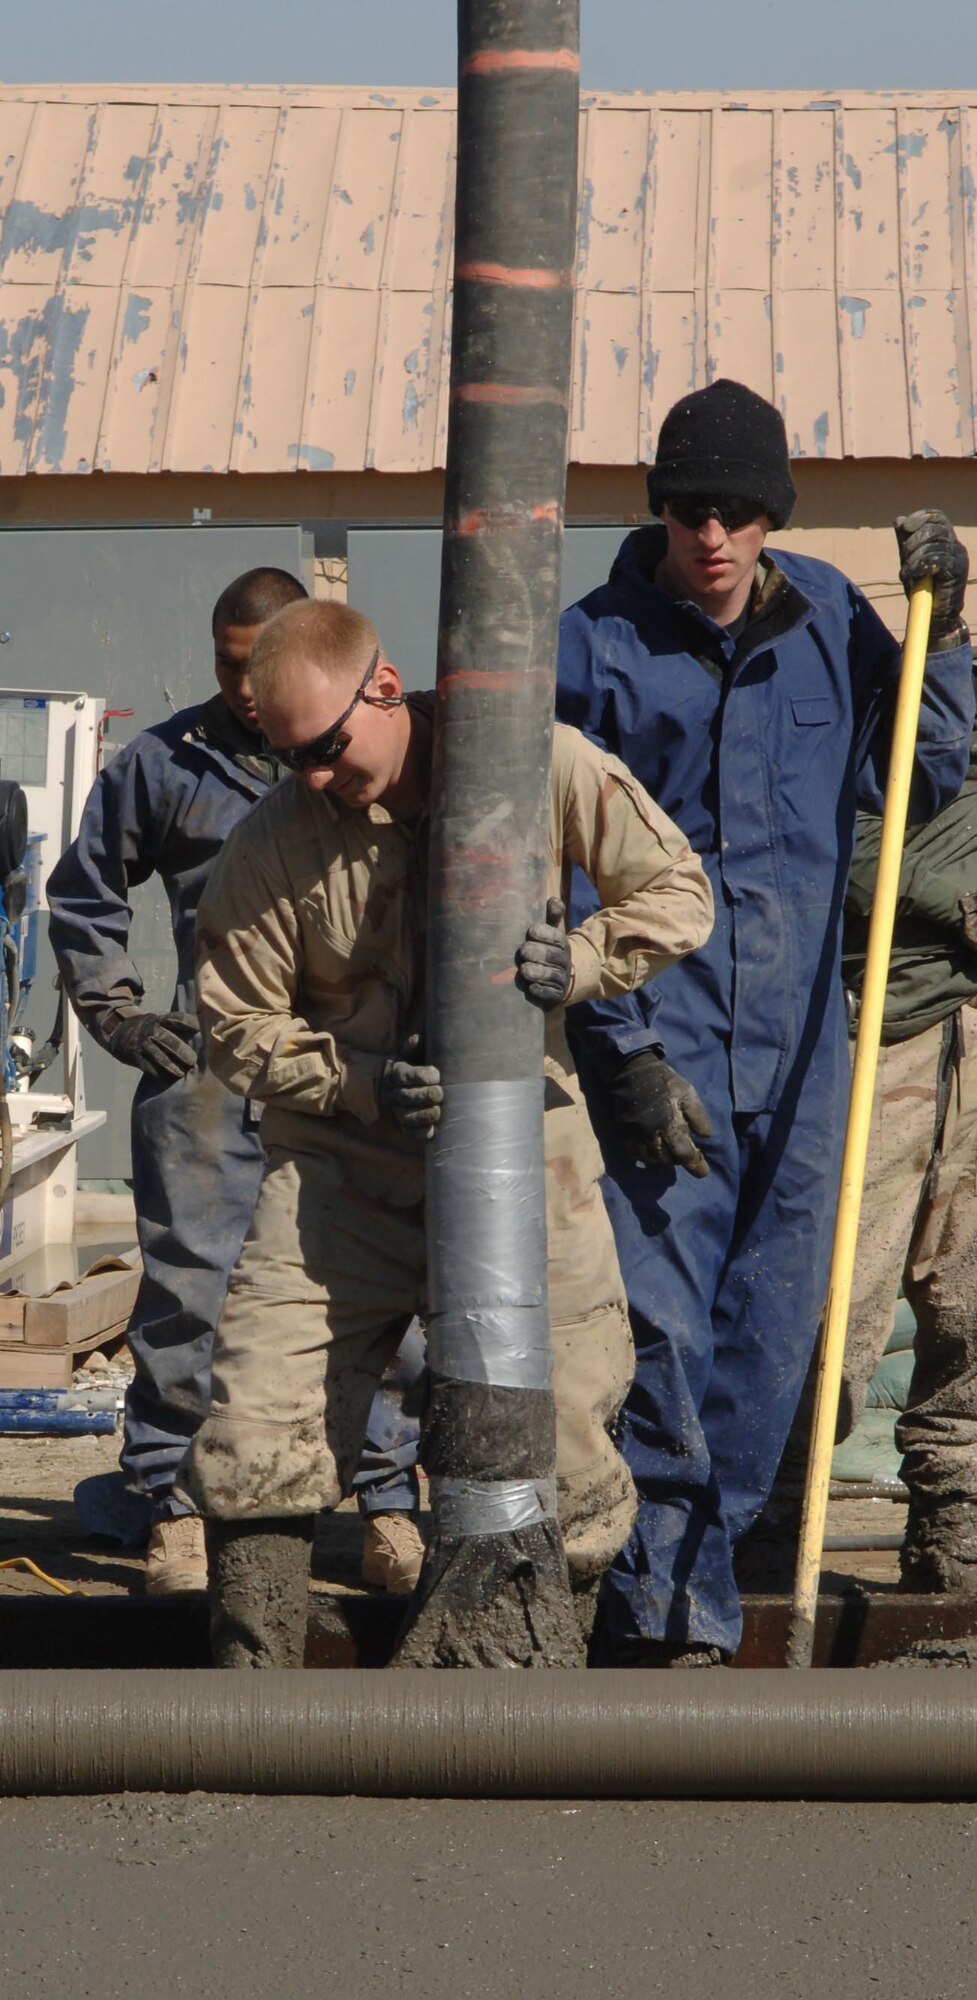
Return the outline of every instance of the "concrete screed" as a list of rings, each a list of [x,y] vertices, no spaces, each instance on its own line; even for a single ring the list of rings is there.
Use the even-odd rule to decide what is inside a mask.
[[[218,2000],[262,2000],[279,1991],[300,2000],[328,1992],[372,2000],[408,1993],[452,1996],[452,2000],[589,2000],[668,1996],[668,2000],[822,2000],[865,2000],[877,1991],[889,2000],[968,2000],[973,1986],[975,1807],[461,1802],[233,1798],[193,1795],[0,1801],[0,1866],[6,1886],[0,1953],[1,1990],[41,2000],[111,2000],[152,1990]]]

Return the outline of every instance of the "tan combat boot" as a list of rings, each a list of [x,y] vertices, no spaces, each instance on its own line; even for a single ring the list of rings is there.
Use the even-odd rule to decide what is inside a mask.
[[[424,1552],[424,1544],[414,1518],[405,1511],[369,1515],[366,1519],[361,1570],[362,1583],[395,1596],[411,1596],[420,1573]]]
[[[207,1591],[207,1567],[202,1520],[196,1516],[185,1516],[174,1519],[161,1519],[151,1529],[147,1552],[144,1585],[145,1594],[161,1596],[171,1594]]]

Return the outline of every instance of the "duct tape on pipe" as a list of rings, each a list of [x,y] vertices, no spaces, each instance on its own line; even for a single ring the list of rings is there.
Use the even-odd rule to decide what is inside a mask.
[[[526,1481],[472,1481],[435,1477],[430,1480],[430,1499],[438,1531],[444,1538],[500,1534],[532,1526],[556,1516],[556,1488],[554,1480]]]
[[[426,1197],[429,1285],[428,1342],[432,1370],[447,1378],[501,1387],[537,1390],[549,1387],[551,1365],[546,1277],[546,1225],[542,1127],[544,1083],[543,1079],[446,1086],[442,1116],[429,1164]]]

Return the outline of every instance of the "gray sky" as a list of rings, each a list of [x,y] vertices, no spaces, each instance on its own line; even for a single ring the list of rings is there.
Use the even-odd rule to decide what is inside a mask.
[[[454,79],[455,0],[156,0],[2,0],[0,82],[142,82],[448,84]],[[797,88],[977,89],[977,0],[943,0],[928,12],[913,0],[718,0],[582,0],[584,86],[607,90]]]

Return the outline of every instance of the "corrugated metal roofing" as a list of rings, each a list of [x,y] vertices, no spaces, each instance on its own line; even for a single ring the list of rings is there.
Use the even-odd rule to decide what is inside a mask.
[[[149,88],[0,88],[0,473],[358,470],[410,473],[444,464],[455,125],[453,92]],[[974,365],[977,96],[797,95],[586,96],[582,112],[580,222],[571,455],[576,462],[632,464],[650,459],[660,418],[678,395],[720,373],[740,377],[781,405],[796,456],[971,456],[977,447]]]

